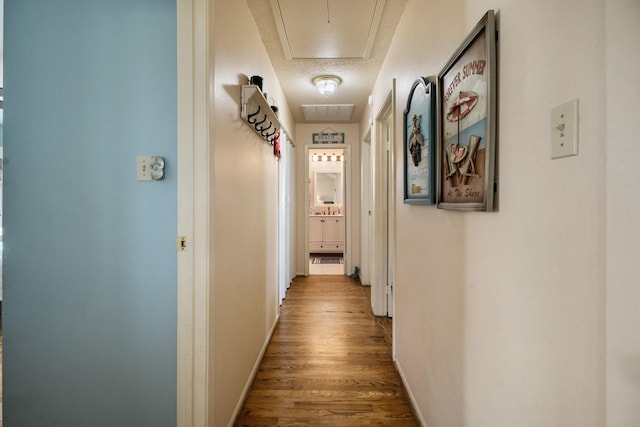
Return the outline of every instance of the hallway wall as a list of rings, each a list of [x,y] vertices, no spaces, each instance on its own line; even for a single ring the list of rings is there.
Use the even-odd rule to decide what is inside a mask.
[[[242,403],[241,395],[278,315],[278,162],[273,153],[273,147],[262,140],[240,117],[241,84],[247,84],[246,76],[259,75],[264,77],[264,89],[279,107],[280,117],[286,128],[291,129],[290,113],[277,78],[264,48],[253,17],[244,1],[228,0],[215,0],[214,48],[215,74],[213,128],[211,151],[213,170],[211,193],[213,219],[211,234],[213,248],[212,269],[213,279],[211,297],[212,312],[210,378],[211,390],[209,401],[211,413],[210,424],[216,426],[229,425],[237,405]]]
[[[4,109],[5,199],[3,343],[3,422],[11,426],[175,426],[176,414],[176,120],[176,0],[48,1],[5,1],[5,96]],[[166,180],[159,182],[136,182],[136,159],[140,155],[158,155],[166,157]]]
[[[640,145],[638,141],[640,124],[634,100],[640,98],[640,84],[636,74],[640,67],[640,53],[636,46],[640,36],[640,2],[634,0],[605,1],[606,47],[606,93],[607,201],[607,243],[606,248],[607,270],[607,414],[606,425],[610,427],[640,426],[640,336],[638,329],[640,317],[640,270],[637,266],[640,249],[640,170],[635,159],[640,158]]]
[[[393,78],[397,79],[396,139],[402,142],[402,114],[411,85],[418,76],[436,75],[488,8],[496,9],[500,34],[498,62],[499,74],[499,211],[492,213],[444,211],[431,207],[402,204],[402,144],[396,144],[397,243],[395,340],[398,364],[415,399],[422,418],[430,426],[508,427],[515,426],[603,426],[605,421],[604,389],[605,385],[606,175],[604,80],[604,1],[569,0],[560,4],[551,0],[534,2],[449,0],[445,1],[409,0],[374,90],[374,99],[382,100]],[[576,97],[580,99],[580,155],[550,161],[550,108]],[[363,130],[380,105],[375,104],[361,122]]]

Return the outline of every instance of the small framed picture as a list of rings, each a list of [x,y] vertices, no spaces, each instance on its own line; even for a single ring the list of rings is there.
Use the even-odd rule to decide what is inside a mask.
[[[403,119],[404,151],[404,204],[426,204],[433,205],[435,201],[435,175],[434,171],[435,163],[435,101],[436,97],[434,84],[426,79],[421,77],[415,81],[409,93]]]
[[[496,133],[497,114],[496,103],[497,99],[496,58],[496,33],[494,12],[490,10],[475,27],[438,75],[438,157],[437,208],[473,211],[494,211]]]

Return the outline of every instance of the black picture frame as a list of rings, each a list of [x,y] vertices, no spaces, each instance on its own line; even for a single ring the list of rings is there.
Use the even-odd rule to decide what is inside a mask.
[[[489,10],[466,38],[438,75],[437,105],[438,109],[437,142],[438,157],[437,168],[437,208],[470,211],[491,211],[495,209],[496,184],[495,159],[497,136],[497,104],[496,28],[494,10]]]
[[[435,84],[427,78],[420,77],[413,84],[409,94],[403,116],[404,166],[404,204],[412,204],[431,205],[435,204],[435,162],[436,158],[435,143],[435,135],[436,99]]]

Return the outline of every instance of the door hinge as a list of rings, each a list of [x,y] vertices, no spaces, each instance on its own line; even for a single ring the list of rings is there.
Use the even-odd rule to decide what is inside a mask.
[[[186,237],[184,236],[178,236],[176,242],[177,251],[186,251],[187,247],[186,241]]]

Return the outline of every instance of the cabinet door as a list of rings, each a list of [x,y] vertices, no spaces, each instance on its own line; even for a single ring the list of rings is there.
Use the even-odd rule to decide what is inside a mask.
[[[309,242],[321,242],[323,239],[323,219],[318,217],[310,217],[310,225]]]
[[[323,242],[334,242],[338,241],[338,230],[339,218],[326,218],[324,223],[323,232]]]
[[[342,217],[336,219],[337,235],[336,241],[341,244],[344,243],[345,237],[345,233],[344,218]]]

